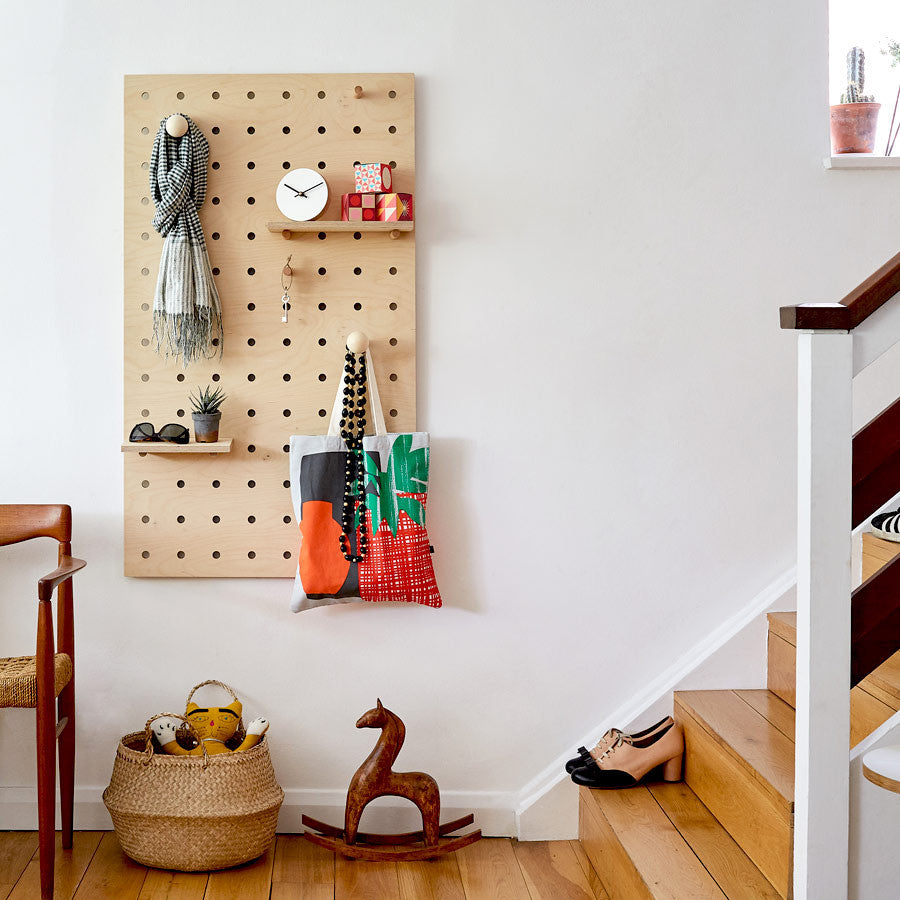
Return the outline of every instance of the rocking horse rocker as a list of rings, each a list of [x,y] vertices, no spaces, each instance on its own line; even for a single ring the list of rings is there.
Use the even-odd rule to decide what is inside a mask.
[[[417,860],[437,857],[473,843],[482,838],[480,829],[461,836],[444,838],[454,832],[474,822],[473,813],[440,826],[440,797],[437,782],[430,776],[421,772],[395,773],[391,768],[399,753],[405,739],[405,726],[398,716],[384,708],[379,698],[376,707],[365,713],[356,723],[357,728],[381,728],[382,732],[373,750],[351,779],[346,805],[344,830],[339,829],[303,815],[302,823],[316,832],[306,831],[304,836],[313,843],[333,850],[349,857],[370,860]],[[375,798],[388,795],[403,797],[413,802],[422,814],[423,830],[399,834],[375,834],[359,832],[358,828],[363,809]],[[420,842],[424,845],[415,849],[401,846]]]

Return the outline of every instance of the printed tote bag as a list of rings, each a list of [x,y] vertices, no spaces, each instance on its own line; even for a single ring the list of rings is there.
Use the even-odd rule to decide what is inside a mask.
[[[327,435],[290,437],[291,493],[296,519],[300,524],[301,542],[291,604],[294,612],[329,604],[366,601],[406,601],[440,608],[441,600],[434,575],[425,520],[430,450],[427,432],[387,434],[370,353],[366,352],[359,361],[365,388],[355,387],[362,405],[368,388],[376,435],[363,437],[361,451],[354,456],[341,434],[346,413],[347,391],[354,394],[349,352],[347,368],[341,378]],[[359,486],[363,486],[364,505],[360,500]],[[347,486],[352,472],[352,490]]]

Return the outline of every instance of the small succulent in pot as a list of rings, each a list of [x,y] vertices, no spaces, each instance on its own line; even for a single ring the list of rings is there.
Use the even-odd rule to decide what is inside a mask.
[[[837,154],[848,153],[872,153],[874,148],[875,135],[880,104],[875,102],[873,96],[864,94],[865,82],[865,54],[861,47],[854,47],[847,53],[847,90],[840,96],[841,103],[831,106],[831,131],[833,152]]]
[[[220,407],[226,397],[218,386],[214,391],[211,385],[203,389],[197,388],[197,396],[191,394],[190,398],[193,408],[192,417],[194,426],[195,440],[199,443],[209,443],[218,441],[219,425],[221,417]]]

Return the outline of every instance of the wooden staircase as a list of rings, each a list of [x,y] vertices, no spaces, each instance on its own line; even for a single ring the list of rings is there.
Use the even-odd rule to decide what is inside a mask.
[[[791,881],[794,775],[794,697],[796,642],[796,613],[769,613],[767,690],[676,691],[673,713],[686,734],[684,782],[613,791],[580,790],[580,840],[612,900],[685,900],[689,898],[744,900],[790,897]],[[851,690],[851,745],[855,745],[900,709],[900,652],[896,653]],[[863,535],[863,574],[865,579],[900,554],[900,545]]]

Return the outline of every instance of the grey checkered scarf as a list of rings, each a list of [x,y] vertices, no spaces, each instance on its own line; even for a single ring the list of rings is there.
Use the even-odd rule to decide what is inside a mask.
[[[184,115],[189,127],[186,134],[178,139],[169,135],[162,120],[153,146],[150,163],[150,186],[156,210],[152,225],[165,239],[162,252],[153,309],[155,340],[158,353],[165,347],[166,356],[182,357],[183,365],[216,354],[214,339],[222,352],[222,327],[220,302],[212,274],[198,212],[205,199],[209,150],[207,139],[191,119]]]

